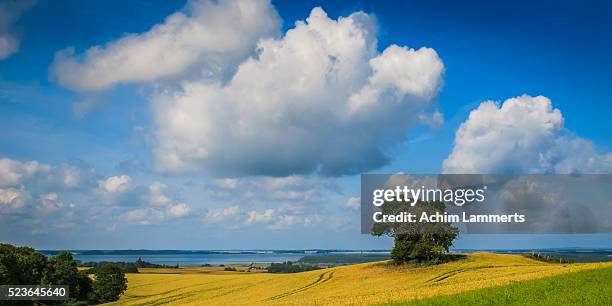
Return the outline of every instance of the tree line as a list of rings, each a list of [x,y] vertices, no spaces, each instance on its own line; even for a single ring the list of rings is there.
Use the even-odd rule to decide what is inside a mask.
[[[311,265],[307,265],[291,262],[293,261],[288,261],[281,263],[271,263],[267,270],[270,273],[295,273],[321,269],[320,267]]]
[[[82,262],[76,261],[79,267],[89,268],[84,271],[88,274],[95,274],[98,268],[105,266],[110,264],[118,266],[125,273],[139,273],[139,268],[157,268],[178,269],[180,265],[163,265],[151,263],[143,260],[139,258],[134,262],[109,262],[105,261],[97,262]]]
[[[69,289],[70,300],[62,301],[36,301],[40,305],[54,305],[58,304],[71,305],[88,305],[104,303],[118,300],[120,296],[127,288],[127,280],[120,266],[112,264],[101,265],[95,268],[93,280],[86,272],[78,270],[78,265],[70,252],[63,251],[50,258],[30,247],[19,247],[8,244],[0,244],[0,285],[67,285]],[[34,301],[0,301],[0,305],[33,305]]]

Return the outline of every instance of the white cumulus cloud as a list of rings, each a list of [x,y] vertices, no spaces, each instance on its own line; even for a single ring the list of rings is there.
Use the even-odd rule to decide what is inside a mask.
[[[39,201],[41,205],[41,209],[42,211],[47,213],[56,211],[65,206],[64,202],[59,199],[59,195],[57,193],[53,192],[52,193],[44,194],[39,197]]]
[[[171,205],[168,210],[168,214],[173,217],[178,218],[180,218],[186,216],[190,213],[191,209],[190,206],[184,203],[176,203],[178,204]]]
[[[444,173],[599,173],[612,171],[612,153],[599,153],[592,142],[574,135],[564,127],[564,120],[560,110],[553,108],[551,100],[543,96],[535,97],[525,95],[509,99],[501,103],[490,101],[482,102],[479,107],[471,112],[468,119],[457,129],[453,150],[443,164]]]
[[[429,48],[413,49],[392,44],[381,53],[377,52],[376,23],[373,17],[361,12],[331,20],[321,8],[314,8],[306,21],[300,21],[280,39],[263,39],[259,41],[257,55],[242,62],[228,82],[203,79],[182,82],[179,87],[159,90],[152,98],[157,144],[154,150],[157,169],[163,172],[203,171],[226,177],[246,175],[267,175],[280,176],[318,172],[328,175],[337,175],[357,173],[385,165],[390,159],[385,149],[403,141],[409,128],[415,124],[431,122],[431,118],[442,119],[435,112],[435,100],[442,85],[444,65],[434,50]]]
[[[17,186],[22,184],[35,182],[44,185],[52,185],[72,189],[86,185],[93,178],[93,172],[87,169],[68,164],[52,165],[45,164],[35,160],[25,162],[6,158],[0,157],[0,187],[5,186]]]
[[[274,209],[266,209],[265,211],[261,212],[256,211],[254,210],[249,212],[246,220],[245,221],[245,225],[250,225],[262,223],[267,223],[271,221],[274,215]]]
[[[203,220],[206,222],[216,222],[224,220],[230,217],[234,216],[238,213],[239,207],[238,205],[233,205],[235,206],[225,207],[219,208],[211,210],[207,213],[206,218]]]
[[[149,185],[148,190],[149,188],[149,200],[151,204],[158,205],[165,205],[172,201],[171,200],[168,196],[166,196],[164,192],[167,186],[164,184],[160,182],[154,182]]]
[[[51,167],[47,165],[42,164],[36,161],[22,162],[15,160],[7,158],[0,158],[0,186],[9,186],[21,184],[25,180],[41,172],[46,172],[50,171]]]
[[[252,53],[257,40],[262,37],[272,37],[278,34],[280,21],[271,4],[266,0],[225,0],[221,1],[204,0],[189,2],[186,8],[167,17],[163,22],[152,27],[147,33],[131,34],[102,46],[91,47],[82,54],[76,54],[73,47],[57,53],[50,72],[61,85],[76,91],[87,92],[104,90],[118,83],[139,82],[147,82],[179,77],[188,72],[192,72],[207,77],[221,76],[243,59]]]
[[[284,215],[286,216],[280,216],[277,221],[273,224],[268,227],[271,229],[278,230],[291,228],[290,227],[296,222],[296,217],[294,216]]]
[[[126,212],[120,216],[121,218],[129,222],[138,224],[143,225],[149,225],[154,222],[159,222],[165,220],[165,214],[161,211],[156,209],[148,208],[141,208]]]
[[[162,210],[157,208],[151,207],[144,207],[128,211],[122,214],[120,218],[129,222],[141,225],[149,225],[162,222],[170,218],[176,219],[185,217],[191,212],[191,208],[188,204],[182,203],[176,203],[168,206],[166,210]]]
[[[130,176],[124,175],[118,176],[113,176],[106,179],[98,182],[98,189],[105,193],[114,194],[122,193],[132,188],[132,180]]]
[[[23,186],[18,189],[16,188],[0,188],[0,209],[5,208],[11,208],[13,209],[21,207],[25,204],[29,196],[24,187]]]

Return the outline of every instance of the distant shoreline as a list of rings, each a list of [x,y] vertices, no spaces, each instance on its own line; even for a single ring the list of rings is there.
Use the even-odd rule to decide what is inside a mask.
[[[311,249],[295,250],[272,249],[250,250],[181,250],[177,249],[173,250],[135,249],[114,249],[102,250],[80,249],[68,249],[69,252],[80,255],[199,255],[209,255],[214,254],[221,255],[244,254],[250,254],[254,255],[261,254],[359,254],[381,254],[390,253],[390,250],[378,249],[366,249],[362,250],[348,249]],[[583,253],[612,252],[612,248],[543,248],[539,249],[454,249],[450,251],[453,253],[473,253],[477,252],[506,253],[528,253],[533,251],[547,253],[551,252],[574,253]],[[38,250],[45,255],[52,256],[66,249],[48,250]]]
[[[155,264],[173,266],[177,265],[186,267],[200,266],[208,264],[213,265],[238,265],[256,263],[265,264],[291,261],[296,262],[302,260],[312,261],[314,257],[320,263],[346,264],[377,260],[385,260],[390,258],[390,252],[386,250],[344,250],[340,249],[326,250],[222,250],[134,250],[70,250],[77,261],[86,262],[134,262],[140,258],[148,262]],[[612,250],[608,248],[603,249],[570,248],[560,249],[522,249],[492,250],[456,249],[452,253],[468,253],[485,252],[503,254],[526,254],[534,252],[544,254],[550,257],[561,257],[577,262],[589,262],[612,261]],[[58,250],[41,250],[40,252],[47,256],[53,256],[57,254]]]

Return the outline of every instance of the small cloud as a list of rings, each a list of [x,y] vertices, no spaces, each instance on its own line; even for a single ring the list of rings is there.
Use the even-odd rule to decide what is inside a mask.
[[[160,182],[154,182],[149,185],[149,200],[151,204],[156,205],[165,205],[171,202],[171,199],[164,194],[164,190],[168,187],[164,184]]]
[[[358,197],[350,197],[345,204],[347,208],[349,208],[355,210],[359,209],[360,205],[360,198]]]
[[[267,223],[271,221],[274,213],[274,209],[267,209],[263,212],[252,211],[248,213],[248,216],[245,222],[245,225],[250,225],[262,223]]]
[[[432,128],[436,129],[441,127],[444,122],[444,117],[442,113],[438,111],[436,111],[430,114],[423,113],[418,116],[418,119]]]
[[[126,175],[122,175],[120,176],[114,176],[110,177],[105,180],[98,181],[98,189],[106,193],[113,194],[117,194],[122,193],[132,188],[132,178]]]
[[[73,189],[77,188],[81,186],[90,184],[92,180],[94,173],[92,169],[88,170],[82,167],[68,164],[54,165],[48,165],[35,160],[24,162],[7,158],[0,158],[0,187],[7,186],[17,186],[26,183],[36,182],[43,185]]]
[[[237,187],[239,180],[234,178],[227,178],[223,179],[218,179],[214,181],[214,184],[218,187],[228,189],[234,189]]]
[[[121,215],[121,218],[127,221],[138,224],[143,225],[147,225],[151,224],[155,221],[162,221],[166,218],[163,212],[159,210],[151,208],[141,208],[135,210],[129,211]]]
[[[209,222],[216,222],[224,220],[228,218],[236,215],[239,209],[239,205],[235,205],[230,207],[224,208],[219,208],[212,210],[208,212],[204,221]]]
[[[39,201],[41,205],[41,210],[46,213],[48,213],[56,211],[61,208],[65,206],[63,202],[59,200],[59,197],[57,193],[53,192],[54,193],[50,193],[42,195],[41,194]]]
[[[7,158],[0,158],[0,186],[13,186],[21,184],[27,179],[32,177],[37,174],[43,172],[49,172],[51,168],[50,166],[42,164],[37,161],[22,162],[15,160]]]
[[[147,212],[147,210],[145,209],[136,209],[138,210],[133,210],[125,213],[125,214],[122,215],[123,218],[129,221],[137,221],[142,219],[146,216]]]
[[[287,216],[280,216],[278,220],[273,224],[268,227],[271,229],[278,230],[290,228],[295,222],[297,217],[293,216],[285,215]]]
[[[318,214],[313,214],[315,215],[308,216],[304,218],[304,225],[306,226],[310,226],[321,222],[322,220],[321,216]]]
[[[75,188],[79,186],[81,182],[81,171],[78,167],[68,165],[64,165],[61,169],[60,172],[61,170],[62,181],[65,186],[69,188]]]
[[[181,218],[187,215],[188,215],[191,210],[191,209],[187,204],[183,203],[179,203],[174,205],[173,205],[169,208],[168,212],[170,216],[177,218]]]
[[[28,200],[29,196],[25,189],[22,185],[19,189],[15,188],[0,188],[0,209],[5,208],[14,209],[22,207],[26,202]]]
[[[58,197],[58,194],[56,193],[48,193],[50,194],[43,195],[41,196],[41,200],[44,201],[57,201]]]

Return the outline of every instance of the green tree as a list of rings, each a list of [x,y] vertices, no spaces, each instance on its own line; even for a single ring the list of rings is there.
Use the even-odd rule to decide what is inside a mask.
[[[93,295],[93,288],[92,279],[85,273],[80,270],[77,279],[77,285],[78,289],[77,293],[71,296],[73,298],[79,301],[94,301],[95,297]]]
[[[112,264],[106,264],[108,265],[103,265],[97,268],[95,272],[95,280],[93,283],[93,288],[94,294],[100,303],[114,301],[118,300],[120,295],[127,289],[127,280],[120,266]]]
[[[77,264],[69,252],[61,252],[56,256],[48,260],[46,256],[29,247],[18,247],[8,244],[0,244],[0,285],[69,285],[70,300],[66,303],[75,303],[78,301],[88,301],[92,290],[91,279],[85,274],[78,271]],[[47,301],[34,303],[31,301],[0,301],[0,305],[18,305],[47,304],[64,303],[61,301]]]
[[[42,254],[29,247],[18,247],[8,244],[0,244],[0,285],[6,285],[10,284],[19,285],[23,285],[40,284],[44,276],[45,270],[47,263],[47,258]]]
[[[375,223],[372,232],[373,235],[380,236],[385,235],[394,237],[394,246],[391,253],[391,257],[396,264],[399,264],[412,261],[417,262],[424,262],[435,263],[440,262],[448,251],[459,232],[457,228],[448,223],[442,222],[398,222],[394,223]],[[430,215],[437,213],[443,214],[445,210],[444,203],[440,202],[420,202],[413,206],[400,202],[385,202],[381,207],[382,213],[386,215],[397,215],[403,213],[411,213],[416,216],[416,221],[418,221],[422,213]]]
[[[91,280],[85,273],[78,271],[77,264],[70,252],[62,251],[58,255],[51,258],[47,264],[45,276],[43,279],[43,284],[61,285],[65,285],[69,286],[70,297],[77,300],[87,300],[92,290]]]

